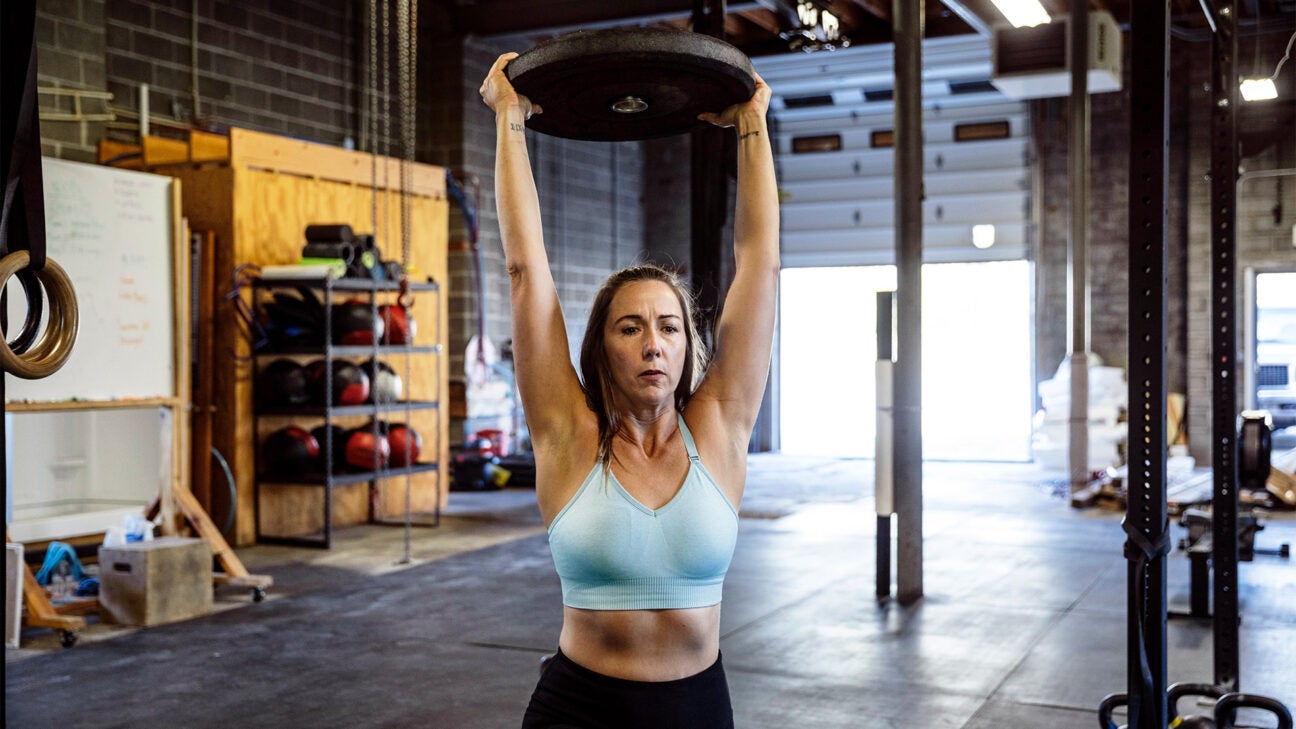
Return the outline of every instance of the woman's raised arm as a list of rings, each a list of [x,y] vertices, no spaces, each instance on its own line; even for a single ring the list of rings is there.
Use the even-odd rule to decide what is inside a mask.
[[[585,409],[584,396],[570,358],[566,330],[544,244],[539,203],[526,144],[526,119],[542,110],[514,90],[505,73],[505,67],[517,54],[508,52],[497,59],[480,89],[484,102],[495,112],[497,137],[495,179],[496,202],[507,269],[510,275],[513,342],[517,382],[532,439],[541,445],[565,434],[573,425],[576,414]]]
[[[693,401],[713,402],[735,439],[745,444],[755,423],[769,371],[775,318],[779,267],[779,205],[771,143],[766,121],[771,90],[757,74],[755,92],[750,100],[733,106],[721,114],[705,114],[702,119],[721,126],[735,127],[738,147],[738,179],[734,233],[735,277],[727,294],[716,330],[714,360]]]

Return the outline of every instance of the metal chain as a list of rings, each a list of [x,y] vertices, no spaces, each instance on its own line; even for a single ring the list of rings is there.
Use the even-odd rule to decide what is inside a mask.
[[[400,58],[401,68],[402,153],[401,168],[402,208],[402,263],[405,268],[409,267],[411,234],[410,208],[411,164],[415,158],[416,118],[417,101],[415,80],[416,74],[417,23],[418,7],[417,0],[401,0],[406,7],[403,15],[406,25],[405,32],[401,34]],[[407,279],[403,273],[402,282]]]
[[[376,232],[378,219],[377,184],[377,161],[378,157],[377,138],[378,129],[377,112],[377,0],[369,0],[369,41],[367,50],[368,64],[368,82],[366,92],[369,112],[368,127],[368,148],[371,154],[371,231]]]
[[[391,189],[389,176],[390,170],[389,158],[391,151],[391,101],[390,78],[391,60],[390,37],[390,0],[382,0],[383,4],[381,17],[382,27],[382,51],[381,55],[382,73],[382,100],[383,104],[382,123],[383,127],[381,153],[383,157],[383,227],[384,237],[390,234],[390,205]],[[380,241],[375,228],[375,246]]]

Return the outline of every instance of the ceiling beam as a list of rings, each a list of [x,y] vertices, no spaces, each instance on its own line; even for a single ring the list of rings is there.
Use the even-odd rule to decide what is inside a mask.
[[[942,0],[943,5],[955,15],[966,23],[979,35],[988,36],[992,29],[988,22],[970,8],[964,0]]]
[[[776,35],[782,31],[782,29],[775,14],[766,9],[757,9],[753,10],[739,11],[735,13],[744,20],[751,24],[759,27],[770,34]]]
[[[583,28],[587,29],[666,22],[690,18],[694,0],[618,0],[614,2],[590,2],[586,0],[551,0],[547,2],[518,2],[514,0],[478,0],[472,4],[458,6],[455,11],[459,25],[465,32],[485,36],[494,36],[527,33],[556,33]],[[755,1],[738,1],[728,3],[728,12],[756,9],[760,6]]]
[[[891,25],[891,3],[887,0],[850,0],[854,4],[865,10],[875,17]]]

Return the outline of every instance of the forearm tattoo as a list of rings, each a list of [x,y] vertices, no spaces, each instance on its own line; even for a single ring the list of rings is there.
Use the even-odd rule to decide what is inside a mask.
[[[746,132],[739,135],[739,139],[740,141],[754,135],[759,136],[760,134],[760,130],[752,130],[747,132]]]
[[[525,128],[523,124],[518,123],[514,122],[509,122],[509,127],[510,131],[524,132]]]

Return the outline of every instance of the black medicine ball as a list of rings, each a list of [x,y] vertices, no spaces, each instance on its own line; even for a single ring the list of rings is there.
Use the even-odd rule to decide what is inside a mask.
[[[332,430],[332,450],[333,458],[332,469],[335,473],[346,469],[346,448],[349,435],[348,431],[340,426],[335,425],[329,426],[321,425],[311,430],[311,434],[319,444],[319,456],[318,461],[320,470],[327,470],[329,465],[326,460],[328,455],[326,447],[328,432]]]
[[[383,320],[368,302],[350,301],[334,307],[332,314],[332,326],[333,340],[336,344],[351,345],[370,345],[382,340],[385,328]]]
[[[311,398],[306,371],[298,362],[289,359],[276,359],[262,370],[258,379],[258,398],[265,406],[298,406],[307,404]]]
[[[387,466],[390,454],[390,446],[387,438],[380,434],[375,434],[370,426],[363,426],[349,432],[346,442],[345,457],[347,464],[353,467],[366,470],[381,469]]]
[[[313,435],[304,429],[296,426],[289,426],[276,431],[268,436],[263,444],[262,454],[267,473],[282,476],[300,475],[318,470],[319,444]]]
[[[364,369],[370,380],[370,395],[369,402],[380,403],[394,403],[400,400],[403,388],[402,380],[393,368],[386,363],[372,358],[364,365]]]
[[[332,360],[332,405],[358,405],[366,402],[370,392],[370,381],[368,376],[359,366],[344,360]],[[325,396],[327,360],[317,359],[304,366],[312,402],[322,406],[328,401]]]

